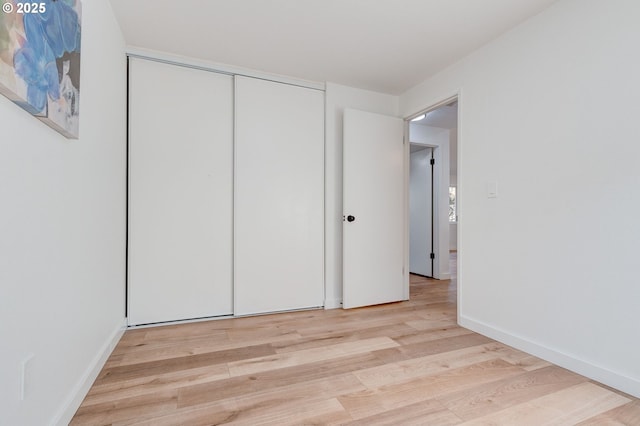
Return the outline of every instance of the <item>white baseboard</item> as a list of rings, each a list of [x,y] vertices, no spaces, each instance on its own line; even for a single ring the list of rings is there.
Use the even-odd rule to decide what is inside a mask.
[[[126,318],[122,323],[114,330],[109,338],[98,352],[70,394],[66,402],[50,424],[52,425],[67,426],[73,417],[110,355],[122,336],[126,328]]]
[[[332,309],[337,309],[342,308],[342,299],[326,299],[325,301],[324,308],[325,310]]]
[[[449,273],[441,273],[437,278],[437,279],[442,280],[447,280],[451,278],[451,274]]]
[[[530,354],[589,378],[636,397],[640,398],[640,380],[634,378],[578,358],[560,351],[492,326],[460,314],[459,319],[459,325]]]

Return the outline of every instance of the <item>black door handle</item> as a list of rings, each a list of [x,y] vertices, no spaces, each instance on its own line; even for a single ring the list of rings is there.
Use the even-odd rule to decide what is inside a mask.
[[[351,222],[355,221],[355,217],[351,215],[350,215],[348,216],[347,217],[347,221],[349,222]]]

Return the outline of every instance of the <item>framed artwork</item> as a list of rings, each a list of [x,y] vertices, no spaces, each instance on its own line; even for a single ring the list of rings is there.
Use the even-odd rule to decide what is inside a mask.
[[[81,20],[81,0],[0,0],[2,7],[0,14],[0,92],[21,107],[68,138],[77,139],[79,134],[80,100]]]

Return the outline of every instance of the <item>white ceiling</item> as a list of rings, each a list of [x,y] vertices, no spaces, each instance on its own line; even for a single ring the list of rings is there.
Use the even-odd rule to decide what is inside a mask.
[[[178,0],[110,0],[128,45],[319,82],[325,81],[392,94],[402,93],[521,22],[545,9],[556,0]]]

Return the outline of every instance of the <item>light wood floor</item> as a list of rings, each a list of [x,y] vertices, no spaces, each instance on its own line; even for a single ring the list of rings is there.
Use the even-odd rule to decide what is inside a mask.
[[[535,425],[640,425],[640,401],[534,357],[456,326],[456,281],[438,281],[412,276],[411,301],[352,310],[311,311],[205,322],[134,330],[126,332],[73,419],[71,425],[163,425],[264,424],[437,425],[472,424]]]

